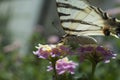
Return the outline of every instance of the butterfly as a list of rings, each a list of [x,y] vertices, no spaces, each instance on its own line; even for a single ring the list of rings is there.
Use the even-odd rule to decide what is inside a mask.
[[[110,17],[108,14],[99,8],[93,6],[88,3],[87,4],[87,0],[56,0],[57,10],[59,17],[61,25],[64,30],[66,34],[67,35],[63,36],[63,37],[62,41],[65,42],[63,43],[71,41],[76,43],[77,42],[81,44],[95,44],[98,42],[93,38],[89,36],[93,35],[101,35],[110,36],[110,35],[115,37],[118,38],[120,37],[120,20],[119,20],[115,18]]]

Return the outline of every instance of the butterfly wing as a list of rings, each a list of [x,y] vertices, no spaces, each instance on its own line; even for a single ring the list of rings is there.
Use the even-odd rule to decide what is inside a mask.
[[[93,38],[89,37],[89,35],[104,35],[108,36],[110,35],[114,36],[118,38],[120,33],[120,21],[116,20],[116,18],[112,18],[107,15],[107,13],[102,11],[101,9],[90,5],[86,2],[88,0],[56,0],[58,14],[59,14],[61,25],[68,36],[67,36],[63,39],[64,43],[72,41],[76,43],[83,44],[96,44],[96,40]]]
[[[88,35],[104,35],[102,30],[105,22],[104,18],[105,19],[107,15],[105,17],[105,13],[104,15],[103,12],[98,8],[91,6],[84,1],[86,0],[56,0],[57,4],[57,8],[61,23],[62,26],[66,33],[72,35],[84,36],[85,34],[85,36]]]
[[[70,44],[75,45],[73,44],[78,45],[76,44],[80,45],[93,44],[97,44],[97,42],[93,37],[87,36],[79,36],[71,35],[68,35],[64,36],[64,38],[62,40],[63,43],[66,44]]]

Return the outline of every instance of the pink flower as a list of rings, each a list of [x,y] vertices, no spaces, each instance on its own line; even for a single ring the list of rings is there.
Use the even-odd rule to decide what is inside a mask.
[[[69,61],[67,57],[65,57],[65,58],[57,60],[56,63],[56,70],[59,75],[60,75],[67,72],[71,74],[74,74],[75,70],[75,69],[78,64],[73,62],[74,61]],[[48,66],[48,70],[46,71],[50,71],[53,70],[52,66]]]
[[[101,61],[105,61],[103,62],[108,63],[110,62],[110,59],[115,59],[116,58],[116,54],[112,53],[114,52],[110,50],[101,46],[93,45],[87,45],[80,47],[78,50],[78,52],[80,56],[80,60],[82,61],[86,59],[92,62],[93,62],[93,61],[97,63]]]
[[[59,44],[55,45],[51,44],[49,45],[45,45],[39,44],[36,48],[39,50],[32,52],[40,58],[45,59],[50,59],[54,57],[57,57],[64,56],[70,53],[70,49],[67,47],[63,45]]]

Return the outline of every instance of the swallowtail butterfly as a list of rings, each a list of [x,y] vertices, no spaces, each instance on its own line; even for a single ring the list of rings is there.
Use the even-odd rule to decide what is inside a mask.
[[[99,8],[89,5],[86,1],[87,0],[56,0],[58,14],[60,19],[61,25],[64,30],[66,34],[66,37],[65,35],[62,41],[71,41],[69,40],[76,42],[76,41],[80,43],[80,44],[84,43],[82,44],[92,44],[96,43],[96,40],[94,38],[90,37],[87,36],[94,35],[102,35],[109,36],[111,35],[117,37],[117,38],[120,37],[120,21],[115,18],[113,18],[109,17],[107,13],[103,11]]]

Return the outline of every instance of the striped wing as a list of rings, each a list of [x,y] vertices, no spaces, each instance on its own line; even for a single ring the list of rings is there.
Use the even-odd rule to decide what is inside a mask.
[[[57,4],[57,8],[61,23],[62,26],[66,33],[72,35],[79,35],[77,36],[83,35],[81,36],[88,35],[103,35],[102,29],[103,29],[105,21],[106,16],[107,17],[106,13],[102,14],[104,13],[98,8],[91,6],[84,1],[86,0],[56,0]]]

